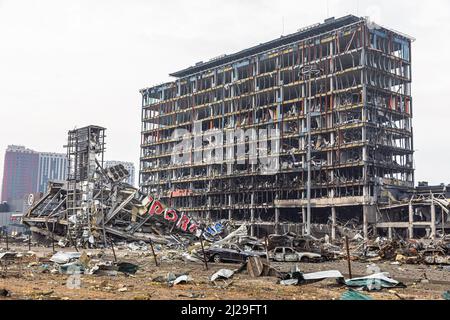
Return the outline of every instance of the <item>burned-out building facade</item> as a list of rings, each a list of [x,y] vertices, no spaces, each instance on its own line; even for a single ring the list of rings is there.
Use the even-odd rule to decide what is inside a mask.
[[[414,186],[413,143],[411,80],[411,37],[378,25],[365,18],[346,16],[302,29],[297,32],[230,55],[225,55],[172,74],[174,81],[141,90],[142,98],[142,128],[140,170],[140,186],[144,192],[159,195],[163,201],[184,212],[213,220],[225,219],[250,223],[252,234],[257,236],[265,233],[304,232],[308,220],[307,207],[311,208],[310,225],[328,225],[330,236],[335,239],[338,222],[355,219],[361,224],[365,239],[386,229],[379,207],[385,203],[387,189],[411,190]],[[263,163],[275,164],[270,172],[261,170]],[[174,161],[181,149],[185,161]],[[201,133],[202,139],[198,143],[195,133]],[[243,156],[237,150],[243,145]],[[182,140],[189,142],[179,148]]]

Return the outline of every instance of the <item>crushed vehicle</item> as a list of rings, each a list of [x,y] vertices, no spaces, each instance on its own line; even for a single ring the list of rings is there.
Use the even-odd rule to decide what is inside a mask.
[[[288,247],[292,247],[294,238],[296,235],[293,233],[287,233],[283,235],[278,235],[272,234],[268,236],[268,250],[272,250],[276,248],[277,247],[281,247],[283,246]]]
[[[265,252],[255,251],[246,251],[240,248],[234,244],[224,244],[220,246],[213,246],[205,250],[205,254],[207,259],[216,263],[224,262],[241,263],[247,261],[250,257],[254,256],[258,256],[262,258],[267,258]]]
[[[277,262],[321,262],[323,259],[322,255],[316,253],[306,252],[296,252],[293,248],[287,247],[278,247],[273,250],[269,252],[269,259],[273,260]]]
[[[245,237],[239,237],[238,244],[241,247],[246,251],[254,251],[261,252],[265,253],[266,249],[264,243],[263,243],[256,238],[248,236],[243,236]]]
[[[444,249],[439,248],[431,248],[424,250],[422,253],[422,258],[425,263],[428,264],[435,265],[433,264],[439,265],[443,264],[447,265],[450,264],[450,256],[447,256]]]

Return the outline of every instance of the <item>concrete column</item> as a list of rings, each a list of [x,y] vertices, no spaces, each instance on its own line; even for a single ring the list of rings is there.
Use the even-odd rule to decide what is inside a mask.
[[[206,217],[209,221],[211,219],[211,215],[212,199],[210,195],[208,195],[208,203],[207,201],[208,208],[206,216]],[[210,188],[209,189],[210,191]]]
[[[436,213],[434,201],[434,197],[432,197],[431,210],[431,237],[434,241],[436,238]]]
[[[279,234],[279,222],[280,210],[279,208],[275,208],[275,234]]]
[[[332,223],[331,236],[331,240],[334,241],[336,240],[336,207],[331,207],[331,217]]]
[[[232,214],[233,210],[231,209],[232,203],[232,197],[231,193],[228,197],[228,201],[230,209],[228,211],[228,220],[232,220]]]
[[[367,205],[364,205],[363,208],[363,235],[365,240],[368,240],[368,209],[369,209]]]
[[[302,236],[305,236],[305,232],[306,216],[306,208],[304,207],[302,207],[302,225],[303,223],[302,232]]]
[[[252,193],[251,196],[251,202],[250,217],[251,225],[250,230],[251,236],[254,236],[254,223],[255,217],[254,200],[254,193]]]
[[[414,218],[414,212],[412,203],[409,203],[408,212],[409,210],[409,218],[408,235],[409,239],[413,239],[414,237],[414,230],[413,226]]]
[[[393,238],[392,227],[389,227],[388,230],[388,239],[391,240]]]

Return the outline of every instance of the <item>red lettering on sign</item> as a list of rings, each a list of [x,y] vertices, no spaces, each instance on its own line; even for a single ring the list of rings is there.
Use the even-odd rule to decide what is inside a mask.
[[[166,208],[164,215],[164,219],[171,222],[176,222],[178,220],[178,216],[177,212],[173,209],[168,208],[167,210]]]
[[[150,207],[152,204],[154,200],[155,199],[151,196],[148,196],[148,201],[145,206],[146,210],[146,212],[148,212]]]
[[[197,231],[198,227],[198,225],[194,223],[193,222],[189,228],[189,232],[193,233],[193,234]]]
[[[184,214],[183,213],[180,219],[177,224],[177,227],[184,231],[187,231],[188,225],[190,221],[189,217],[188,217]]]
[[[161,215],[163,213],[164,209],[164,208],[161,202],[157,200],[155,200],[152,204],[149,210],[149,213],[152,217],[155,213],[157,215]]]

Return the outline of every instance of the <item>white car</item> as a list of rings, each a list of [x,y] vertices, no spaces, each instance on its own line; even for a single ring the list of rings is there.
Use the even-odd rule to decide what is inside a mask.
[[[322,257],[320,254],[307,252],[296,252],[293,248],[285,247],[277,247],[269,253],[269,257],[273,260],[277,262],[308,262],[321,261]]]

